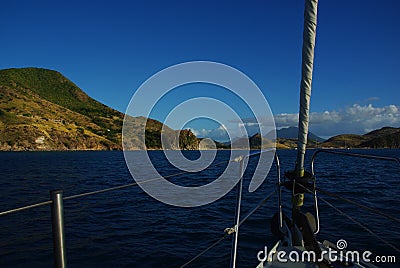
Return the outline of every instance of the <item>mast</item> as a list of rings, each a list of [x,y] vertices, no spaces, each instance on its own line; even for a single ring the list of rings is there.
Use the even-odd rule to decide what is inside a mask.
[[[300,99],[299,122],[298,127],[299,129],[298,136],[297,157],[295,170],[300,178],[304,176],[304,158],[306,149],[309,121],[309,112],[311,92],[314,54],[317,20],[317,12],[318,0],[305,0],[304,22],[302,56],[302,77],[300,87]]]
[[[314,198],[316,198],[315,187],[315,181],[311,173],[304,171],[304,158],[306,150],[307,139],[309,120],[309,112],[311,92],[313,66],[316,31],[318,0],[305,0],[304,23],[303,39],[302,58],[302,77],[300,87],[300,102],[298,143],[296,165],[294,170],[285,172],[285,177],[287,180],[282,184],[292,192],[292,219],[294,224],[292,229],[292,245],[295,246],[306,244],[316,253],[316,256],[321,256],[321,249],[320,249],[314,233],[307,219],[305,214],[300,211],[304,203],[304,194],[309,191],[314,194]],[[299,235],[294,226],[298,226],[301,231],[302,235]]]

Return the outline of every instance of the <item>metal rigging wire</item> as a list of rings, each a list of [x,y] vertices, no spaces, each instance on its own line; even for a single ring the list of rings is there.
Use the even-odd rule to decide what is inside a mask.
[[[94,191],[78,194],[70,196],[64,197],[63,200],[69,200],[88,196],[117,190],[128,188],[134,186],[138,186],[138,185],[162,179],[172,178],[173,177],[190,173],[192,173],[188,171],[182,171],[184,172],[180,172],[165,176],[161,177],[151,178],[147,180],[140,182],[135,182],[118,186],[113,187]],[[12,209],[5,211],[0,212],[0,216],[2,216],[29,209],[30,209],[47,205],[51,204],[53,202],[50,200],[42,202],[41,202]],[[230,160],[219,162],[214,164],[214,166],[217,166],[226,163],[238,161],[236,159],[234,160]]]
[[[227,228],[224,230],[225,234],[224,235],[209,246],[194,257],[180,267],[181,268],[188,266],[191,263],[203,255],[207,252],[232,234],[236,231],[238,227],[234,226],[235,227]],[[252,215],[262,206],[277,192],[273,191],[258,203],[258,205],[251,210],[239,223],[239,227],[240,226]]]
[[[390,243],[375,233],[367,227],[343,211],[336,207],[324,198],[323,198],[319,196],[318,198],[342,215],[346,217],[366,231],[379,240],[396,251],[396,252],[400,253],[400,249]],[[299,183],[297,181],[296,184],[310,193],[314,193],[309,189],[308,189]],[[373,211],[373,209],[368,209],[369,211]],[[351,204],[357,203],[353,201]]]
[[[351,204],[359,207],[365,210],[375,214],[383,216],[389,219],[400,223],[400,219],[393,216],[380,211],[380,210],[375,209],[359,203],[350,199],[343,197],[337,194],[317,187],[316,190],[319,192],[332,197],[336,199],[344,201]]]

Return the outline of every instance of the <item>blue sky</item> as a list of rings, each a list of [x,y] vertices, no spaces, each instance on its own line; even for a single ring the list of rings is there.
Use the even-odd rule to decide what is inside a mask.
[[[301,70],[301,54],[304,2],[299,0],[285,1],[97,1],[17,1],[5,1],[0,11],[0,31],[1,35],[0,68],[23,67],[40,67],[58,70],[75,83],[93,98],[123,112],[137,88],[152,75],[165,68],[178,63],[199,60],[220,62],[234,67],[249,76],[259,87],[268,101],[279,127],[295,125],[298,111],[298,98]],[[319,1],[317,37],[311,110],[312,114],[310,130],[319,135],[326,137],[341,133],[362,133],[383,126],[400,127],[400,15],[400,1],[339,0],[335,1]],[[219,126],[204,121],[196,125],[198,133],[214,135]],[[215,96],[221,99],[224,95],[216,92]],[[163,116],[155,114],[155,120]]]

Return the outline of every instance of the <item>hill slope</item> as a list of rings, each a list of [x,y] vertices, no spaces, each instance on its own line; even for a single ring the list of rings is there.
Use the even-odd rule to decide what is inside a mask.
[[[385,127],[378,130],[375,130],[363,135],[348,134],[338,135],[331,138],[322,144],[323,147],[344,148],[400,148],[400,128]]]
[[[91,98],[78,87],[59,72],[40,68],[0,69],[0,150],[121,150],[122,129],[124,114],[108,107]],[[160,148],[159,137],[163,123],[142,117],[134,117],[129,121],[135,126],[146,126],[146,146],[137,139],[132,140],[129,149]],[[179,137],[179,144],[186,149],[195,149],[199,142],[191,136],[194,134],[189,131],[183,131]],[[172,135],[175,131],[167,127],[166,131]],[[133,137],[139,133],[132,133]]]

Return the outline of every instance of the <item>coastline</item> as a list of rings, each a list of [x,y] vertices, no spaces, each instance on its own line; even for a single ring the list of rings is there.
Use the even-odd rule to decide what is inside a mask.
[[[113,152],[134,151],[166,151],[163,149],[155,149],[152,148],[148,149],[133,149],[129,150],[117,149],[69,149],[61,150],[57,149],[51,150],[53,149],[47,150],[40,149],[34,150],[30,149],[22,150],[24,149],[18,150],[0,150],[0,153],[7,152],[110,152],[115,151]],[[398,150],[399,148],[379,147],[381,148],[353,148],[347,147],[349,148],[339,147],[319,147],[317,148],[308,148],[305,150]],[[226,151],[237,150],[235,151],[246,150],[244,149],[231,149],[219,148],[217,149],[207,149],[195,150],[189,149],[191,150],[185,149],[180,150],[174,149],[166,149],[169,151],[210,151],[214,150],[221,151]],[[292,150],[296,151],[298,148],[276,148],[277,151],[288,151]],[[262,150],[258,148],[249,149],[252,150]]]

